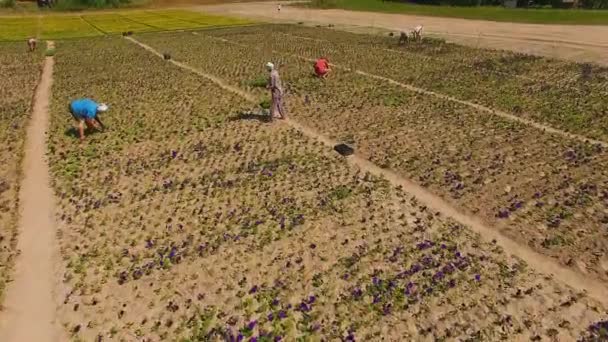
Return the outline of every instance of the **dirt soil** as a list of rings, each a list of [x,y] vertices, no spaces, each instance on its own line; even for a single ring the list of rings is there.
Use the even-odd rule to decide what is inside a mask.
[[[0,323],[0,341],[12,342],[31,341],[56,341],[65,340],[60,337],[55,320],[56,307],[54,286],[56,258],[58,257],[55,240],[54,221],[54,203],[46,158],[46,138],[48,123],[48,110],[54,61],[52,57],[46,57],[41,78],[35,96],[32,117],[28,128],[25,149],[25,157],[23,163],[23,179],[19,195],[19,202],[21,206],[18,249],[20,253],[15,266],[14,281],[9,284]]]
[[[545,25],[512,23],[446,18],[338,10],[320,10],[283,6],[279,14],[276,2],[256,2],[254,3],[233,3],[217,5],[197,6],[193,9],[213,13],[236,16],[274,22],[303,22],[309,24],[333,25],[337,28],[355,32],[383,31],[388,30],[396,31],[409,30],[419,24],[424,26],[424,33],[445,38],[451,42],[477,47],[512,50],[518,52],[581,62],[591,62],[608,65],[608,61],[605,57],[608,53],[608,26],[558,25]]]

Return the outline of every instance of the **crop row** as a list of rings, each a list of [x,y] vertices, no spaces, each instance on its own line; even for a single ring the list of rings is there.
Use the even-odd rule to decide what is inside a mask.
[[[525,262],[507,256],[495,244],[482,241],[468,229],[429,210],[412,197],[384,181],[356,169],[324,147],[283,124],[264,124],[253,115],[237,115],[249,107],[235,96],[158,58],[122,39],[63,42],[58,48],[53,98],[50,160],[59,201],[60,243],[65,263],[64,281],[68,289],[62,311],[63,322],[74,338],[160,341],[165,340],[287,341],[301,339],[377,340],[381,335],[392,339],[421,340],[480,338],[485,340],[554,337],[574,340],[602,317],[605,308],[583,295],[527,268]],[[77,88],[86,90],[112,105],[107,115],[108,132],[90,135],[89,143],[80,149],[65,131],[70,121],[64,103],[74,96]],[[95,53],[75,53],[88,50],[92,44],[98,47]],[[577,320],[564,319],[576,313]]]
[[[144,35],[140,39],[162,51],[172,51],[173,57],[238,86],[246,86],[248,81],[262,75],[261,66],[270,59],[282,65],[281,72],[286,83],[288,111],[298,119],[335,139],[354,144],[359,152],[380,166],[397,171],[451,200],[459,206],[504,229],[505,233],[583,272],[591,271],[602,278],[608,276],[607,242],[608,180],[604,170],[608,160],[602,147],[548,134],[531,127],[472,109],[463,105],[406,91],[397,86],[348,71],[336,70],[329,80],[320,81],[311,76],[311,64],[289,54],[273,54],[269,48],[233,44],[200,34],[194,37],[189,33],[174,33],[168,38],[164,35]],[[217,66],[213,62],[220,55],[227,63]],[[243,38],[252,28],[241,29]],[[237,32],[230,29],[215,32]],[[249,89],[260,95],[259,90]]]
[[[6,283],[10,278],[10,271],[16,252],[15,248],[16,238],[16,226],[19,213],[18,206],[18,198],[20,167],[25,130],[25,125],[29,116],[34,90],[40,73],[41,63],[41,56],[37,54],[30,54],[26,52],[23,44],[7,44],[0,44],[1,53],[0,58],[0,109],[0,159],[3,163],[0,167],[0,282],[0,295],[2,295]]]

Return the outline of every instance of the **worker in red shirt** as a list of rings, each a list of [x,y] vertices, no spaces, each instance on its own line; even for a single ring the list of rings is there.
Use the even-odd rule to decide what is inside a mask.
[[[325,57],[321,57],[315,62],[314,66],[314,70],[317,77],[322,78],[326,78],[331,71],[331,70],[328,59]]]

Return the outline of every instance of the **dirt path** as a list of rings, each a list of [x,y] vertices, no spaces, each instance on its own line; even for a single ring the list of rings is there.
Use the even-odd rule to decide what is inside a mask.
[[[54,218],[54,201],[50,183],[48,166],[45,155],[46,151],[46,138],[49,115],[48,111],[54,61],[53,57],[46,57],[40,81],[36,90],[31,120],[27,130],[23,168],[23,177],[19,195],[20,211],[18,249],[20,253],[15,266],[14,281],[8,285],[0,327],[0,341],[7,342],[37,342],[66,340],[61,338],[60,330],[55,321],[56,303],[53,296],[55,287],[57,250],[55,241]]]
[[[318,10],[284,6],[278,14],[275,2],[237,3],[193,7],[194,9],[207,12],[275,22],[302,22],[314,24],[334,24],[338,28],[357,32],[375,30],[408,30],[419,24],[424,25],[424,32],[443,37],[450,41],[466,45],[508,50],[581,62],[586,61],[608,65],[608,26],[558,25],[546,25],[494,22],[488,21],[392,14],[338,10]]]
[[[488,226],[480,219],[458,209],[440,197],[421,187],[414,182],[392,171],[381,168],[368,160],[355,154],[347,158],[348,162],[363,170],[384,178],[388,180],[395,186],[401,186],[404,191],[414,196],[428,207],[469,227],[474,231],[480,234],[483,239],[489,241],[494,241],[508,253],[521,259],[537,271],[550,275],[560,282],[576,289],[587,292],[589,296],[605,305],[608,305],[608,287],[601,282],[587,277],[577,272],[564,267],[550,258],[535,251],[501,234],[498,229]],[[173,61],[174,64],[193,72],[214,82],[223,88],[242,96],[247,100],[256,103],[254,97],[238,89],[228,85],[221,79],[179,62]],[[319,141],[332,148],[337,142],[312,129],[305,126],[292,119],[287,118],[284,122],[309,137]],[[129,40],[162,58],[161,54],[149,46],[129,37]]]

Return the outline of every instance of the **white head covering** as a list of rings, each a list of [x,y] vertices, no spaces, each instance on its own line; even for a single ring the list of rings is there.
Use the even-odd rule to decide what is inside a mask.
[[[269,70],[273,70],[274,68],[274,64],[270,62],[269,61],[266,65],[266,66]]]
[[[106,112],[109,108],[107,104],[103,103],[102,103],[97,106],[97,111],[100,112]]]

